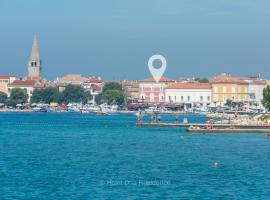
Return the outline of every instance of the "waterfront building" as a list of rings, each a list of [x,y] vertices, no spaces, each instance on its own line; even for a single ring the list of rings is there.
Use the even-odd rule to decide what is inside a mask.
[[[175,83],[175,81],[169,78],[165,77],[161,77],[161,79],[157,83],[153,77],[152,77],[139,82],[139,93],[140,99],[138,100],[142,102],[153,103],[164,103],[165,101],[165,88],[169,85],[173,83]]]
[[[184,105],[185,108],[198,107],[204,107],[208,106],[211,102],[212,91],[212,87],[210,83],[175,83],[170,85],[165,88],[165,102],[168,103],[174,103]]]
[[[104,81],[100,78],[102,77],[90,77],[90,78],[82,83],[82,86],[85,91],[90,91],[91,95],[97,95],[101,93],[102,91],[103,85],[104,87]]]
[[[89,91],[90,93],[93,97],[91,101],[88,103],[91,103],[96,104],[95,99],[96,96],[102,92],[102,89],[104,85],[104,81],[100,78],[102,77],[90,77],[90,78],[82,83],[82,86],[85,91]]]
[[[263,94],[263,90],[267,85],[267,81],[262,79],[258,77],[242,77],[240,78],[246,82],[247,82],[248,86],[248,93],[249,103],[253,105],[255,105],[262,106]]]
[[[13,88],[19,88],[24,89],[28,96],[28,101],[30,101],[30,99],[33,93],[34,89],[40,89],[45,87],[43,83],[38,82],[35,80],[16,80],[14,81],[10,84],[8,84],[8,96],[10,96],[10,94]]]
[[[33,41],[31,54],[28,63],[28,75],[27,79],[32,80],[40,80],[41,78],[42,65],[42,61],[41,59],[39,50],[37,37],[35,36]]]
[[[8,94],[8,84],[10,84],[14,82],[17,78],[16,76],[12,75],[0,75],[0,92],[4,92],[4,93]]]
[[[139,100],[139,86],[138,81],[137,81],[126,80],[122,81],[122,86],[125,93],[128,99],[132,102],[138,102]]]
[[[222,106],[226,104],[227,100],[230,100],[234,102],[248,102],[249,98],[248,85],[248,83],[240,77],[235,77],[227,74],[223,74],[213,78],[211,81],[212,85],[212,102],[217,106]]]

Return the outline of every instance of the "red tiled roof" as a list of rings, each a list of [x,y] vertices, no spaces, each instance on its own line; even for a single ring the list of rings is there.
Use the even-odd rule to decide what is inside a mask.
[[[159,81],[160,82],[175,82],[175,81],[167,77],[161,77]],[[151,78],[148,78],[144,80],[140,81],[141,82],[156,82],[154,78],[153,77],[149,77]]]
[[[257,78],[249,77],[238,77],[242,80],[243,80],[248,83],[255,84],[265,85],[266,84],[266,80],[261,79]]]
[[[36,82],[35,80],[15,80],[14,82],[9,85],[11,86],[35,86]]]
[[[209,83],[174,83],[176,84],[172,84],[167,87],[167,89],[211,89],[212,87],[213,86]]]
[[[99,85],[92,84],[91,87],[92,90],[97,91],[101,91],[101,87],[97,86]]]
[[[268,83],[264,80],[257,79],[253,80],[254,85],[255,84],[259,84],[266,85]]]
[[[0,75],[0,79],[7,79],[12,78],[16,78],[16,76],[14,75]]]
[[[101,79],[97,78],[91,78],[86,81],[84,82],[91,83],[102,83],[103,81]]]

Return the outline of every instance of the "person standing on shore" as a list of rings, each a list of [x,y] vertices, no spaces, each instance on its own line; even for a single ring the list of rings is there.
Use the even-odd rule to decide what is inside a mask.
[[[152,123],[154,118],[154,117],[151,113],[150,118],[150,123]]]
[[[161,120],[161,116],[159,114],[157,117],[158,122],[159,124]]]
[[[180,122],[177,120],[179,120],[179,116],[176,114],[175,119],[175,123],[176,123]]]

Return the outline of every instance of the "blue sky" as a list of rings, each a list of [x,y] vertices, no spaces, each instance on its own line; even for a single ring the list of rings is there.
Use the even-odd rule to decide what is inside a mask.
[[[152,55],[158,53],[164,55],[167,59],[168,66],[165,75],[174,78],[190,76],[209,76],[221,72],[227,72],[239,75],[249,75],[262,74],[265,78],[270,78],[270,0],[264,0],[172,0],[64,0],[0,0],[0,74],[16,74],[23,77],[27,72],[27,64],[34,34],[38,33],[41,54],[43,61],[43,76],[50,79],[70,73],[78,73],[88,76],[99,75],[107,79],[143,79],[150,76],[147,65],[148,58]]]

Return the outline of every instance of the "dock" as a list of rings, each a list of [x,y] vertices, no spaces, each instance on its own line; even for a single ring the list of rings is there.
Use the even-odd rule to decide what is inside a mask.
[[[270,129],[199,129],[193,128],[189,128],[188,127],[187,132],[194,133],[208,133],[206,134],[211,133],[270,133]]]
[[[194,127],[198,127],[203,128],[212,127],[212,129],[217,128],[228,128],[232,127],[232,128],[251,129],[270,129],[270,126],[254,125],[248,125],[230,124],[216,124],[198,123],[169,123],[147,122],[140,122],[136,123],[136,126],[141,127],[182,127],[186,128],[191,126]]]

